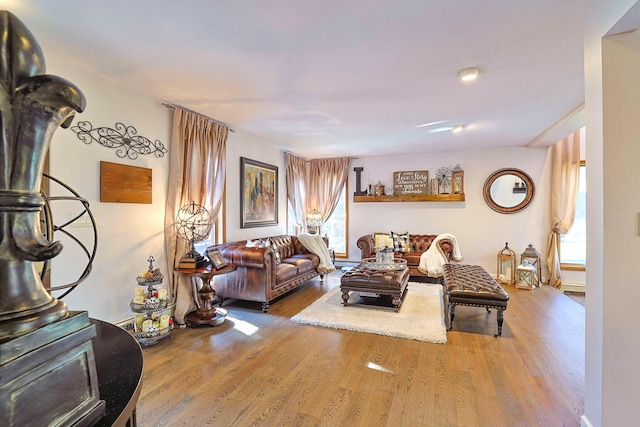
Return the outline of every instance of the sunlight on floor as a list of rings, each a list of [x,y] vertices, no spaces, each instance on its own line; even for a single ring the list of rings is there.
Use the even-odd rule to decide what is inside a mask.
[[[227,316],[227,320],[231,321],[234,325],[233,328],[243,333],[248,336],[255,334],[259,329],[258,327],[248,322],[238,319]]]
[[[387,373],[394,373],[394,371],[392,371],[384,367],[374,363],[370,362],[367,365],[367,367],[371,369],[376,370]]]

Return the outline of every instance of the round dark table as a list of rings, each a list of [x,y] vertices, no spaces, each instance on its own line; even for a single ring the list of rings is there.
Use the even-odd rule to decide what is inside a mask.
[[[97,335],[92,340],[98,378],[100,399],[106,402],[105,414],[93,426],[136,426],[136,406],[142,387],[143,361],[142,349],[134,337],[127,331],[110,323],[90,318],[91,323],[95,325]]]

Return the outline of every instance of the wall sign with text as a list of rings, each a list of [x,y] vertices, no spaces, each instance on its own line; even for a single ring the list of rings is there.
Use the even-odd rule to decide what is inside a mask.
[[[426,169],[422,171],[402,171],[394,172],[393,185],[395,195],[400,195],[429,194],[429,173]]]

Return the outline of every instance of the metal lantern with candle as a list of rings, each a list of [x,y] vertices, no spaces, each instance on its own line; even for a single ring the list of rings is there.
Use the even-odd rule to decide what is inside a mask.
[[[532,290],[535,289],[535,273],[536,269],[533,265],[532,266],[526,258],[521,264],[516,267],[516,287],[519,288]]]
[[[541,262],[540,253],[534,248],[532,244],[529,244],[525,251],[520,255],[521,263],[524,263],[526,260],[530,265],[534,267],[534,285],[539,287],[542,285]]]
[[[504,249],[498,252],[497,259],[497,279],[500,284],[504,284],[511,285],[515,284],[515,278],[516,256],[515,252],[508,247],[508,242],[506,242]]]
[[[457,164],[451,171],[452,193],[455,194],[464,194],[464,170]]]

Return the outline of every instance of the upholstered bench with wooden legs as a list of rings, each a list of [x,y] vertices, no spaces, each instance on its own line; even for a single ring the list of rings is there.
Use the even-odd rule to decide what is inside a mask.
[[[372,270],[362,266],[358,265],[345,273],[341,278],[340,288],[342,292],[343,305],[346,307],[349,299],[349,292],[354,291],[392,296],[392,303],[395,311],[399,312],[406,293],[409,277],[409,269],[393,270],[386,271]]]
[[[452,329],[456,305],[461,305],[486,308],[488,313],[491,307],[497,309],[497,324],[498,328],[495,337],[501,336],[504,316],[509,296],[499,284],[482,266],[450,263],[444,266],[444,279],[445,303],[448,308],[449,317],[448,330]]]

